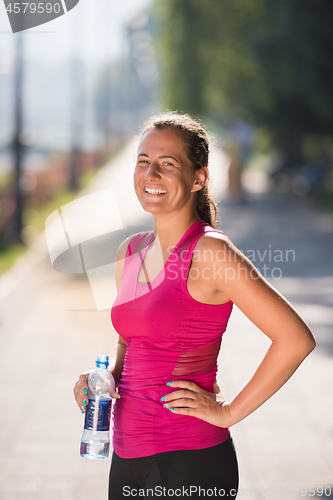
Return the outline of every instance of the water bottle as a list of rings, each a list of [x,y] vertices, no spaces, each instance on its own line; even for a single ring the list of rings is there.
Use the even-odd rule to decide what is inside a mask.
[[[88,395],[89,401],[85,415],[84,429],[81,441],[80,452],[81,457],[100,459],[108,457],[110,442],[109,432],[112,400],[111,395],[115,389],[115,381],[108,369],[109,363],[109,357],[105,355],[97,355],[96,368],[88,377]]]

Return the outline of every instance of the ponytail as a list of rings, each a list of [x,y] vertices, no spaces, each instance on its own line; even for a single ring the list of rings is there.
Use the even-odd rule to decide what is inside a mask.
[[[217,207],[214,201],[208,191],[208,187],[206,183],[203,188],[199,191],[197,193],[196,206],[198,215],[203,221],[207,223],[215,229],[216,229]]]

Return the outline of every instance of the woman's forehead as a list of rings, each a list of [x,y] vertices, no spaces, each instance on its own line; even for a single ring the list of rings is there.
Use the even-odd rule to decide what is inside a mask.
[[[152,152],[156,152],[163,151],[164,154],[166,150],[174,151],[176,150],[183,154],[187,156],[184,142],[181,136],[175,132],[171,130],[152,130],[147,132],[146,132],[139,143],[138,152],[149,153],[148,149]]]

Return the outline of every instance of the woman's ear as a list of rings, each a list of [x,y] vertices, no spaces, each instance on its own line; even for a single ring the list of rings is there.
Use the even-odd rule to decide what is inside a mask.
[[[206,166],[200,169],[195,171],[195,180],[191,192],[195,192],[201,190],[204,186],[208,177],[208,167]]]

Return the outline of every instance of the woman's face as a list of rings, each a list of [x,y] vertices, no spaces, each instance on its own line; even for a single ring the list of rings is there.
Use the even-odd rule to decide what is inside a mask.
[[[134,185],[137,196],[143,208],[153,214],[179,212],[187,206],[192,210],[194,206],[194,193],[202,188],[202,173],[193,170],[191,163],[187,156],[183,140],[174,132],[170,130],[155,130],[145,133],[139,145],[134,176]]]

